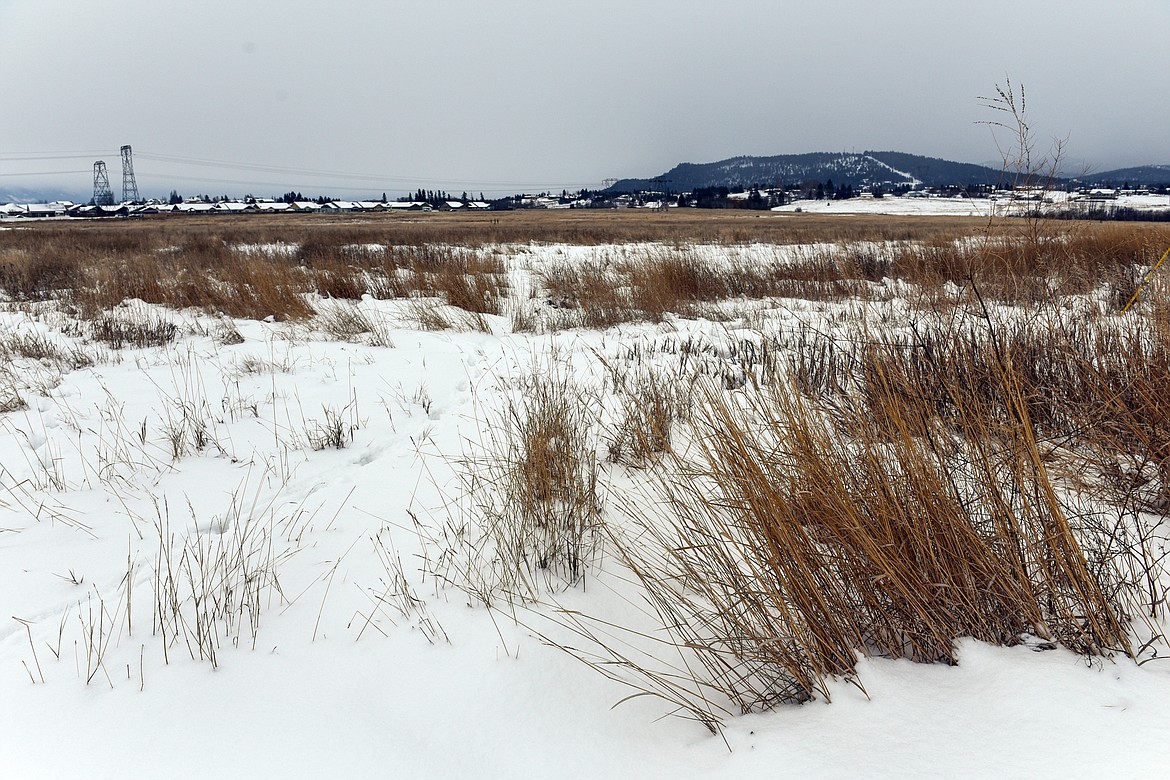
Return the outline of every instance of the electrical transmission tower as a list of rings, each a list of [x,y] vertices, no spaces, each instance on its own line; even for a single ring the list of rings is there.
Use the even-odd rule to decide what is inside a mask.
[[[99,161],[94,162],[94,168],[93,201],[95,205],[104,206],[114,205],[114,197],[110,187],[105,161]]]
[[[121,153],[122,171],[123,175],[122,194],[122,202],[136,202],[140,199],[133,168],[132,151],[130,145],[123,145],[120,149]]]

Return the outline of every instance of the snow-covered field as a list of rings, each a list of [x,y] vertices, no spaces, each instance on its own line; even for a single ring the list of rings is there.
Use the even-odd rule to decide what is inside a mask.
[[[512,333],[507,318],[487,317],[492,333],[422,330],[401,303],[364,299],[359,308],[376,330],[344,342],[307,324],[231,321],[131,304],[126,316],[172,321],[181,335],[169,345],[116,351],[65,335],[69,318],[51,308],[7,306],[0,315],[0,335],[38,334],[86,359],[16,358],[0,375],[27,406],[0,413],[0,776],[13,778],[378,777],[608,778],[1160,776],[1170,770],[1170,663],[1083,658],[1061,649],[999,648],[963,640],[955,667],[875,659],[860,662],[859,683],[834,682],[832,699],[729,719],[716,737],[654,697],[639,697],[535,636],[540,609],[516,622],[423,574],[437,570],[435,536],[464,500],[459,475],[527,376],[570,365],[586,383],[606,376],[598,358],[614,360],[632,348],[686,340],[725,345],[762,321],[824,325],[855,309],[800,301],[745,305],[739,320],[672,319],[664,324],[550,334]],[[631,590],[617,563],[602,553],[582,586],[551,591],[549,598],[574,609],[619,609]],[[543,247],[519,256],[528,268],[606,252],[608,248]],[[612,486],[629,479],[620,465],[603,462],[602,479]],[[851,208],[918,201],[849,201]],[[744,253],[783,254],[759,245]]]
[[[974,199],[962,197],[901,197],[888,196],[880,198],[853,198],[845,200],[800,200],[772,209],[778,212],[798,212],[824,214],[877,214],[911,216],[936,216],[940,215],[981,217],[1000,216],[1036,206],[1035,202],[1027,201],[992,200],[985,198]],[[1095,203],[1080,201],[1080,205],[1098,208],[1123,208],[1141,211],[1170,211],[1170,195],[1119,195],[1112,200]],[[1041,208],[1060,208],[1067,196],[1064,192],[1047,193],[1049,203]]]

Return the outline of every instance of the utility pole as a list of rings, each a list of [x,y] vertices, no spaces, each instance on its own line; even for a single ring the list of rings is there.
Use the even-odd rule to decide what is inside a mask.
[[[109,206],[114,204],[114,197],[111,191],[105,162],[99,160],[94,163],[93,201],[95,205],[102,206]]]
[[[130,145],[123,145],[120,150],[121,155],[123,179],[122,190],[122,202],[136,202],[140,199],[133,168],[132,151]]]

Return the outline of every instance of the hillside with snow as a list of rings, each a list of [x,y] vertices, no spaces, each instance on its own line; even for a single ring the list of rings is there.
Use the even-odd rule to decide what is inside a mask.
[[[777,187],[832,180],[836,186],[891,189],[897,188],[998,187],[1013,184],[1003,167],[965,163],[894,151],[868,151],[863,153],[831,152],[768,156],[740,156],[709,163],[682,163],[655,177],[621,179],[607,189],[613,192],[654,191],[689,192],[702,187],[726,187],[734,191],[751,187]],[[1079,184],[1094,184],[1117,187],[1165,186],[1170,183],[1170,165],[1149,165],[1080,175],[1065,173],[1066,179],[1058,177],[1048,184],[1075,181]]]
[[[742,156],[716,162],[699,164],[683,163],[658,176],[644,179],[622,179],[608,189],[617,192],[660,189],[664,186],[671,191],[686,192],[703,187],[727,187],[732,190],[754,186],[782,186],[800,184],[807,181],[824,182],[831,179],[837,186],[897,188],[926,186],[931,187],[977,185],[995,186],[1002,181],[1000,169],[895,152],[819,153],[769,156]]]

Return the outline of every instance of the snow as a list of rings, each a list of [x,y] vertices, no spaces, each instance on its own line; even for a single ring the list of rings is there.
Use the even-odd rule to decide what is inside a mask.
[[[844,200],[816,199],[799,200],[771,209],[776,212],[791,213],[796,212],[826,214],[876,214],[910,216],[933,216],[938,215],[988,217],[993,213],[997,216],[1037,207],[1036,202],[1023,200],[1013,201],[1004,195],[998,199],[930,196],[923,193],[918,196],[887,196],[880,198],[853,198]],[[1092,201],[1075,197],[1071,198],[1065,192],[1050,192],[1043,195],[1047,208],[1060,207],[1067,201],[1094,208],[1131,208],[1139,210],[1170,211],[1170,196],[1145,194],[1123,194],[1110,201]]]
[[[843,200],[799,200],[771,209],[776,212],[793,212],[835,214],[876,214],[913,216],[918,215],[987,216],[993,204],[987,199],[926,197],[919,198],[886,196],[881,198],[854,198]]]
[[[871,156],[865,155],[868,159],[882,167],[903,178],[909,182],[912,187],[919,186],[922,182],[911,174],[894,168],[888,164]]]
[[[358,308],[381,327],[382,347],[363,337],[341,342],[307,326],[239,320],[225,323],[200,314],[159,311],[135,302],[126,311],[166,316],[184,335],[169,346],[119,352],[92,346],[93,367],[59,371],[46,362],[21,359],[11,364],[29,408],[0,415],[0,773],[7,777],[546,777],[651,778],[1024,776],[1154,776],[1170,761],[1170,664],[1097,659],[1091,663],[1069,653],[962,643],[956,668],[876,659],[861,661],[859,679],[869,696],[842,680],[824,701],[731,719],[718,737],[647,696],[619,703],[632,692],[535,638],[531,631],[420,574],[424,544],[407,514],[441,519],[455,501],[458,462],[516,388],[515,379],[558,354],[586,374],[618,346],[688,336],[720,343],[737,331],[702,319],[550,335],[512,334],[505,318],[488,317],[493,333],[422,332],[403,303],[366,300]],[[150,618],[160,545],[247,543],[236,522],[264,527],[279,563],[279,589],[264,588],[255,640],[246,619],[218,649],[216,664],[194,659],[182,640],[165,655]],[[507,247],[514,278],[557,263],[611,260],[646,250],[646,245],[584,246]],[[59,344],[76,343],[59,332],[63,314],[26,307],[0,312],[0,333],[40,331]],[[620,602],[625,587],[606,561],[585,587],[556,596],[574,607]],[[390,574],[377,544],[403,562],[403,574],[427,613],[402,614],[379,600]],[[800,247],[696,247],[699,256],[726,256],[729,262],[784,262]],[[169,434],[183,425],[204,424],[208,443],[175,459]],[[834,313],[802,302],[768,304],[769,317],[831,319]],[[346,447],[313,449],[312,439],[331,418],[340,421]],[[243,343],[221,344],[215,335],[227,326],[238,330]],[[101,640],[102,664],[86,663],[94,632]]]

